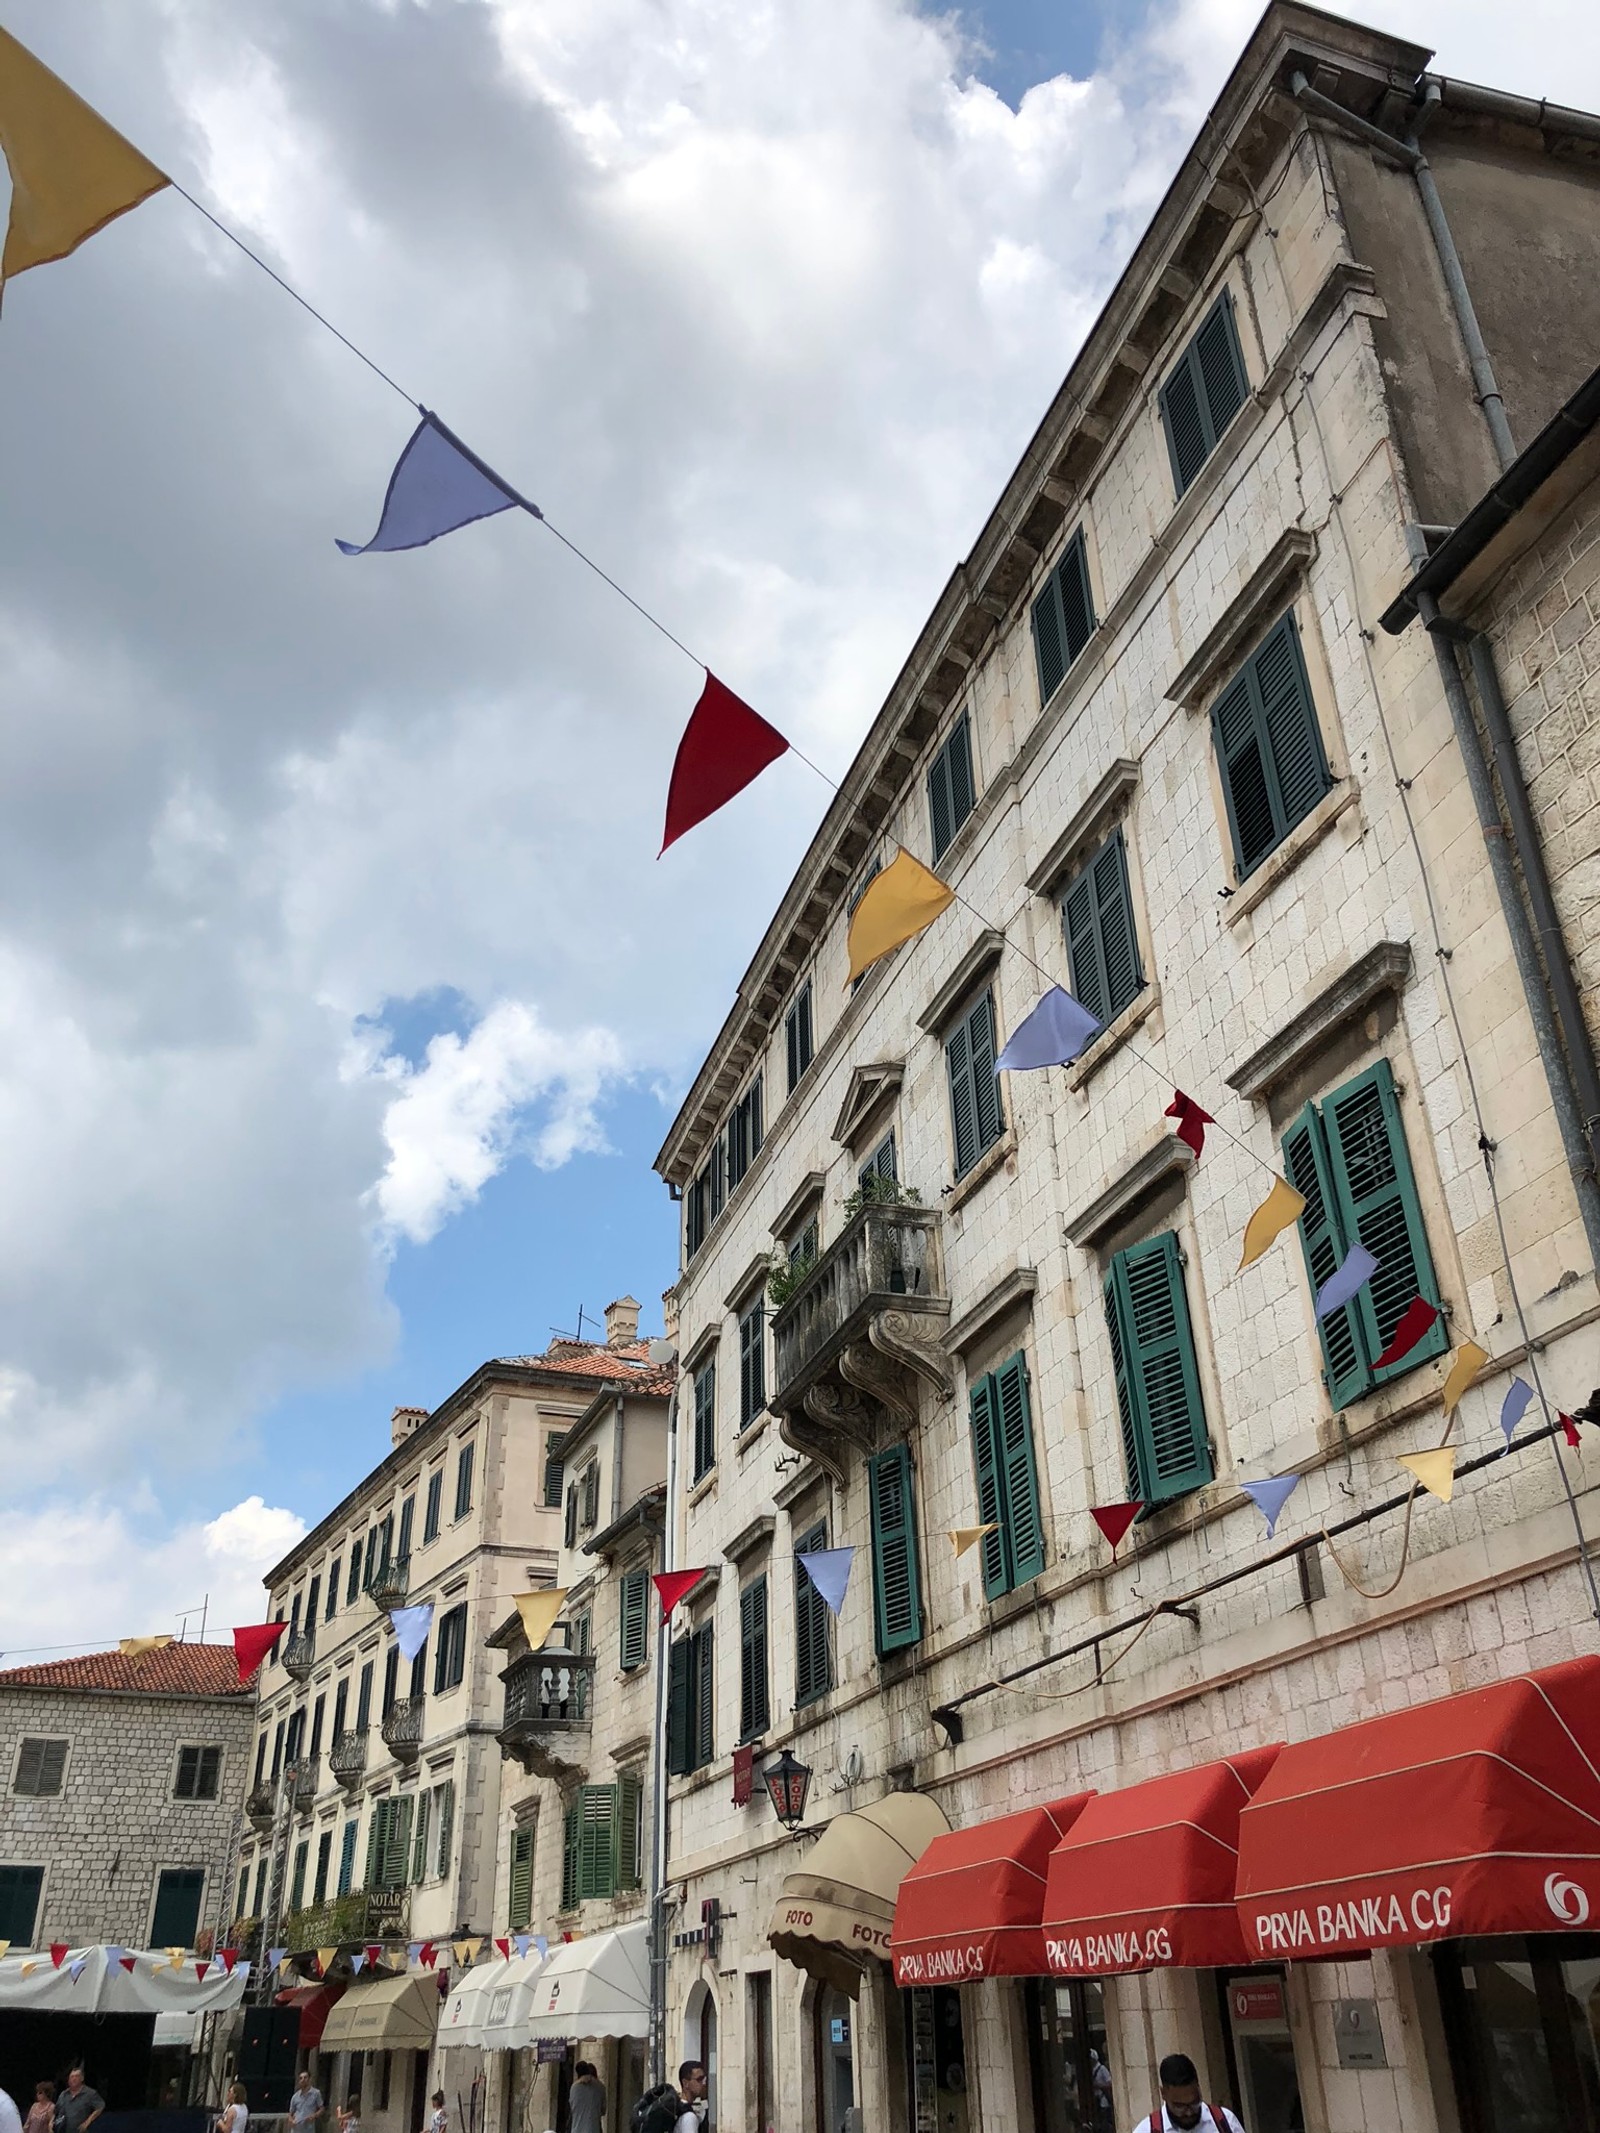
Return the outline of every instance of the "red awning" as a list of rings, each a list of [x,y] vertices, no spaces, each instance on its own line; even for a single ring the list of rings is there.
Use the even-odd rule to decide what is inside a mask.
[[[1091,1796],[1085,1793],[934,1838],[901,1881],[892,1924],[891,1954],[896,1982],[906,1986],[994,1976],[1044,1975],[1045,1969],[1041,1920],[1047,1863],[1053,1847],[1075,1822]]]
[[[1588,1657],[1385,1716],[1285,1749],[1242,1818],[1237,1907],[1246,1944],[1258,1958],[1308,1958],[1454,1937],[1558,1931],[1600,1921],[1600,1659]]]
[[[1049,1970],[1060,1975],[1101,1976],[1137,1972],[1160,1966],[1220,1967],[1249,1960],[1234,1905],[1241,1810],[1272,1768],[1280,1749],[1271,1745],[1095,1797],[1050,1857],[1042,1932]]]
[[[347,1989],[343,1980],[324,1984],[308,1984],[284,1990],[275,1995],[275,2005],[297,2007],[300,2012],[299,2049],[309,2051],[319,2047],[329,2012]]]

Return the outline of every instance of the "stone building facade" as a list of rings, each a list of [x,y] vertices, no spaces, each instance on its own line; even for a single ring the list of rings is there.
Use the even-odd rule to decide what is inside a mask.
[[[254,1690],[240,1688],[232,1647],[180,1642],[134,1657],[110,1651],[0,1672],[0,1937],[16,1949],[107,1943],[138,1949],[181,1944],[206,1948],[231,1918],[233,1858],[253,1730]]]
[[[1490,2029],[1538,2057],[1541,1993],[1559,2000],[1596,1949],[1491,1951],[1421,1932],[1328,1959],[953,1978],[901,1991],[886,1961],[898,1875],[935,1826],[973,1832],[1001,1817],[1347,1727],[1597,1650],[1591,1443],[1570,1453],[1554,1418],[1591,1384],[1597,1264],[1544,1027],[1491,872],[1442,673],[1426,636],[1377,626],[1416,568],[1418,527],[1453,523],[1497,477],[1495,414],[1531,438],[1586,376],[1600,340],[1600,125],[1428,76],[1429,52],[1305,8],[1270,6],[971,554],[953,575],[776,912],[657,1161],[684,1206],[675,1564],[718,1568],[684,1607],[695,1705],[674,1737],[666,1890],[668,2056],[706,2054],[718,2128],[1017,2128],[1096,2133],[1143,2116],[1162,2053],[1184,2048],[1256,2133],[1384,2128],[1499,2133],[1513,2125]],[[851,987],[849,914],[899,846],[935,868],[959,901]],[[994,1057],[1052,983],[1072,990],[1105,1027],[1072,1066],[996,1077]],[[811,1799],[798,1836],[779,1826],[761,1785],[735,1804],[734,1752],[808,1765]],[[1241,1268],[1245,1222],[1281,1173],[1303,1190],[1307,1219]],[[1356,1304],[1319,1322],[1313,1293],[1360,1241],[1380,1268]],[[1452,1500],[1414,1492],[1396,1459],[1450,1444],[1459,1463]],[[856,1550],[837,1620],[798,1560],[813,1547]],[[1442,200],[1484,346],[1478,369],[1429,210]],[[1451,1420],[1439,1400],[1450,1357],[1471,1337],[1488,1358]],[[1519,1374],[1544,1389],[1502,1458],[1501,1402]],[[1405,1357],[1385,1359],[1406,1304],[1420,1295],[1440,1316]],[[1214,1114],[1198,1162],[1172,1128],[1175,1091]],[[1295,1478],[1273,1542],[1243,1482]],[[1089,1512],[1133,1500],[1145,1511],[1114,1556]],[[715,1949],[683,1933],[711,1903],[721,1922]]]

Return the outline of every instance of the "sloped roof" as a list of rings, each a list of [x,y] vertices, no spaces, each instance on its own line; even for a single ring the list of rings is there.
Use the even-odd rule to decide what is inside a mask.
[[[113,1650],[0,1671],[0,1690],[29,1688],[156,1695],[250,1697],[254,1690],[241,1687],[234,1653],[230,1645],[178,1642],[135,1657]]]

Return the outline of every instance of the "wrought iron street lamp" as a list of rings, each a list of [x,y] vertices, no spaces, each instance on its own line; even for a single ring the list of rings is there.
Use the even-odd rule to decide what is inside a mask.
[[[812,1776],[810,1767],[798,1761],[786,1747],[776,1762],[765,1767],[761,1774],[778,1819],[788,1830],[794,1831],[803,1818]]]

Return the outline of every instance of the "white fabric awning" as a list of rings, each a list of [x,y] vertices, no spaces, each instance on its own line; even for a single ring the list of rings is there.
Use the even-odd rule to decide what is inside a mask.
[[[250,1965],[237,1962],[231,1974],[216,1960],[185,1955],[176,1971],[167,1951],[135,1951],[92,1945],[69,1948],[57,1967],[49,1950],[13,1953],[0,1960],[0,2007],[87,2013],[126,2013],[199,2012],[236,2007],[242,2001]]]
[[[641,1921],[554,1948],[532,1988],[528,2011],[522,2023],[519,2042],[528,2043],[542,2039],[647,2038],[649,2034],[648,1923]]]
[[[431,2049],[435,2043],[439,2013],[439,1987],[430,1973],[357,1980],[327,2015],[320,2048],[325,2053],[341,2050]]]
[[[504,1959],[496,1957],[466,1970],[452,1990],[440,2016],[437,2041],[440,2048],[481,2046],[484,2020],[494,1983],[511,1967]]]
[[[526,2026],[536,1982],[546,1968],[548,1958],[531,1949],[526,1955],[502,1964],[491,1973],[491,1988],[486,1999],[480,2040],[483,2050],[518,2050],[531,2041]]]

